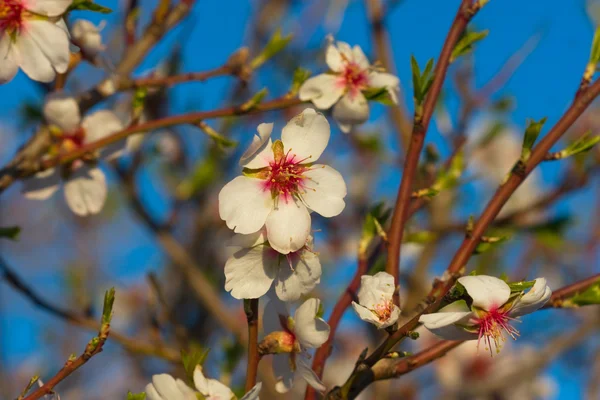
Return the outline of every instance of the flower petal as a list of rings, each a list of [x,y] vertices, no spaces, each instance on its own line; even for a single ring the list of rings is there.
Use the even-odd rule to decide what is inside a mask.
[[[361,286],[357,295],[359,302],[359,304],[371,310],[376,309],[377,304],[391,300],[395,289],[394,277],[386,272],[380,272],[372,276],[368,275],[363,275],[361,278]]]
[[[147,400],[167,400],[162,397],[158,392],[152,383],[148,383],[145,388],[145,392],[147,397]]]
[[[353,93],[349,92],[333,107],[333,118],[339,123],[341,130],[345,133],[349,132],[353,125],[358,125],[367,121],[369,117],[369,108],[368,103],[364,95],[360,92]]]
[[[281,137],[285,151],[290,151],[295,161],[304,160],[303,163],[311,163],[316,161],[321,155],[327,146],[330,136],[330,128],[327,119],[321,114],[312,109],[307,108],[300,114],[291,119],[283,129]]]
[[[43,82],[51,82],[55,77],[56,73],[50,62],[28,31],[24,30],[13,46],[15,58],[22,70],[33,80]],[[46,23],[50,24],[49,22],[45,21]]]
[[[174,378],[167,374],[160,374],[156,375],[153,375],[152,379],[153,385],[156,390],[161,397],[167,400],[175,399],[177,400],[182,399],[181,391],[180,391]]]
[[[310,215],[306,207],[300,202],[296,201],[292,198],[285,198],[281,195],[276,207],[267,217],[265,225],[267,229],[268,238],[270,246],[281,254],[286,254],[297,251],[305,246],[310,233],[311,221]]]
[[[255,386],[248,391],[240,400],[259,400],[259,395],[262,387],[262,383],[258,382]]]
[[[26,4],[28,10],[38,14],[46,16],[53,17],[61,15],[66,12],[67,8],[72,4],[72,0],[28,0]]]
[[[70,209],[77,215],[82,216],[99,213],[103,207],[107,196],[107,188],[105,174],[98,168],[85,165],[76,169],[65,183],[64,188],[65,198]]]
[[[534,285],[530,290],[521,297],[517,299],[510,312],[511,317],[514,317],[531,313],[542,307],[549,299],[552,295],[552,291],[546,282],[546,278],[536,278]]]
[[[398,104],[398,97],[400,81],[398,77],[394,75],[388,73],[376,72],[372,72],[369,76],[369,87],[376,88],[386,88],[392,100],[396,104]]]
[[[319,309],[320,299],[312,298],[305,301],[296,311],[294,315],[294,323],[295,321],[294,332],[297,339],[303,348],[317,348],[327,341],[330,333],[330,327],[323,319],[316,317]]]
[[[282,331],[285,327],[282,326],[280,316],[282,316],[286,320],[289,315],[286,304],[278,299],[269,298],[269,300],[264,309],[263,316],[263,331],[265,335],[274,332],[278,331]]]
[[[94,57],[101,52],[105,50],[105,47],[102,42],[102,36],[100,32],[103,26],[102,22],[99,27],[98,27],[89,21],[82,19],[77,19],[72,25],[71,31],[73,40],[82,50],[86,56]]]
[[[306,361],[301,358],[298,358],[296,363],[297,371],[300,375],[309,385],[315,389],[320,392],[324,392],[326,389],[326,387],[309,365]]]
[[[256,232],[264,225],[267,218],[273,207],[273,202],[270,191],[264,189],[262,180],[242,176],[238,176],[223,187],[219,194],[219,215],[226,223],[228,227],[238,233],[248,234]]]
[[[368,59],[365,55],[361,47],[357,45],[355,45],[352,49],[353,61],[362,69],[367,69],[370,67],[370,63]]]
[[[449,340],[468,340],[477,339],[478,335],[475,333],[469,332],[453,324],[458,323],[465,324],[473,317],[473,313],[469,311],[464,311],[462,312],[440,312],[429,314],[424,314],[419,318],[419,322],[424,324],[426,328],[439,337]]]
[[[199,392],[203,395],[209,398],[213,397],[220,399],[230,399],[234,398],[234,394],[231,389],[219,381],[215,379],[210,379],[205,377],[203,373],[201,365],[196,365],[193,376],[194,384]]]
[[[506,303],[510,296],[510,288],[504,281],[495,277],[484,275],[477,275],[473,276],[465,276],[458,279],[458,282],[464,286],[469,295],[473,300],[473,305],[487,311],[500,307]]]
[[[382,324],[378,317],[369,309],[353,301],[352,306],[355,311],[358,315],[360,319],[364,321],[375,325],[379,329]]]
[[[49,61],[55,72],[63,73],[67,71],[70,61],[69,38],[66,32],[56,24],[49,21],[39,20],[32,20],[27,22],[27,30],[44,55]]]
[[[326,52],[325,56],[327,65],[332,71],[337,72],[341,72],[345,67],[346,62],[344,60],[341,53],[333,42],[333,37],[328,37],[329,44],[327,45]]]
[[[247,168],[254,169],[266,167],[273,161],[272,143],[270,139],[273,127],[273,123],[262,123],[257,127],[258,135],[254,135],[252,142],[240,159],[239,165]]]
[[[52,168],[38,173],[32,177],[24,180],[23,183],[22,191],[26,199],[41,200],[46,200],[58,190],[61,180],[60,174],[56,168]]]
[[[252,234],[235,234],[227,245],[232,252],[236,252],[244,248],[249,249],[260,244],[267,242],[266,230],[262,229]]]
[[[81,122],[81,116],[78,104],[75,98],[64,94],[65,93],[50,93],[46,98],[43,108],[43,113],[44,117],[49,124],[57,126],[64,132],[71,133],[77,130]]]
[[[343,177],[338,171],[328,166],[320,164],[316,164],[303,174],[306,178],[303,182],[303,190],[301,196],[307,207],[325,217],[333,217],[339,215],[345,207],[344,197],[347,195],[347,189]]]
[[[278,269],[278,275],[275,284],[275,290],[278,298],[285,302],[296,301],[303,295],[308,293],[320,282],[321,272],[321,265],[318,256],[313,252],[306,250],[301,250],[300,252],[289,254],[287,260],[283,259]],[[289,259],[292,265],[287,265]]]
[[[18,70],[18,65],[12,46],[12,41],[9,35],[4,33],[0,33],[0,84],[8,82],[12,80],[16,74]]]
[[[241,249],[231,256],[226,262],[224,270],[226,279],[225,288],[235,299],[252,299],[261,297],[269,290],[279,268],[278,263],[278,259],[279,255],[273,250],[267,246],[260,245],[249,249]]]
[[[340,78],[338,75],[326,74],[321,74],[314,77],[307,79],[299,89],[299,100],[306,101],[310,100],[318,109],[328,109],[334,105],[342,96],[345,90],[345,82],[340,82]]]
[[[293,384],[294,374],[290,367],[290,356],[287,354],[274,354],[272,363],[274,374],[276,378],[277,382],[275,386],[275,390],[279,393],[287,393],[291,388]]]
[[[124,129],[124,125],[114,112],[107,110],[100,110],[85,117],[82,123],[82,127],[85,132],[85,138],[84,142],[88,144],[107,137]],[[120,140],[105,146],[104,146],[101,152],[102,157],[111,160],[121,155],[126,148],[127,144],[127,140]]]

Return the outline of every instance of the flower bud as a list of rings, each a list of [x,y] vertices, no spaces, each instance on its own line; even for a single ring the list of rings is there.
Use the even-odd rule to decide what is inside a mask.
[[[104,22],[97,26],[86,20],[76,20],[73,25],[71,30],[71,34],[74,41],[81,49],[84,54],[89,57],[94,57],[99,53],[105,50],[105,47],[102,42],[102,38],[100,32],[104,26]]]
[[[286,353],[299,352],[300,350],[299,345],[296,340],[294,335],[292,333],[285,331],[278,331],[268,334],[259,344],[258,346],[260,355]]]

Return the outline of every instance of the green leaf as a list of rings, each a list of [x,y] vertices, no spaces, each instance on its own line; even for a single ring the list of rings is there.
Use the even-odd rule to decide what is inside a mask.
[[[290,90],[290,94],[295,95],[297,94],[299,90],[302,85],[311,75],[311,71],[308,70],[301,67],[297,67],[293,75],[292,84]]]
[[[181,200],[186,200],[210,185],[212,183],[220,177],[220,171],[217,166],[218,162],[215,157],[208,157],[201,160],[194,166],[191,174],[182,180],[176,189],[177,198]]]
[[[478,245],[474,251],[474,254],[481,254],[496,248],[502,244],[510,239],[510,236],[506,235],[505,236],[489,237],[483,237]]]
[[[580,154],[585,153],[591,150],[600,140],[600,136],[596,136],[590,137],[592,131],[588,131],[578,139],[572,143],[563,150],[556,153],[553,160],[557,160]]]
[[[541,130],[547,119],[546,116],[539,121],[535,122],[537,121],[531,119],[527,121],[527,126],[524,137],[523,141],[522,150],[520,161],[525,162],[530,158],[531,150],[541,131]]]
[[[521,282],[517,282],[507,283],[510,289],[511,289],[511,293],[516,293],[521,292],[534,286],[535,282],[536,281],[519,281]]]
[[[405,235],[404,242],[411,243],[422,244],[426,244],[431,242],[437,238],[437,234],[433,232],[429,231],[420,231],[416,232],[412,232]]]
[[[135,394],[130,391],[129,391],[127,395],[127,400],[145,400],[146,398],[146,393],[144,392],[139,393]]]
[[[256,69],[263,65],[267,61],[286,47],[293,37],[292,33],[285,36],[282,36],[280,29],[277,29],[261,53],[250,62],[250,68]]]
[[[395,105],[395,104],[390,95],[388,90],[385,88],[368,88],[361,93],[368,99],[366,100],[375,101],[381,103],[385,105],[391,106]]]
[[[442,168],[439,172],[434,183],[431,188],[438,192],[445,190],[451,189],[457,186],[463,173],[465,169],[464,154],[465,152],[461,151],[452,158],[449,168]]]
[[[0,227],[0,238],[4,238],[9,239],[15,241],[17,240],[21,230],[21,228],[17,226],[14,226],[10,227]]]
[[[104,298],[102,317],[102,324],[110,324],[114,302],[115,296],[115,291],[114,287],[106,291]]]
[[[225,374],[232,374],[239,362],[245,354],[245,349],[239,341],[228,341],[223,344],[225,362],[224,360],[223,370]]]
[[[385,240],[387,239],[384,231],[382,227],[389,217],[391,213],[391,209],[385,207],[384,203],[380,202],[371,208],[371,209],[366,216],[363,225],[362,233],[359,245],[359,256],[363,257],[367,257],[374,242],[377,237],[381,237]]]
[[[182,361],[187,378],[189,382],[193,382],[193,374],[195,369],[197,365],[202,365],[206,359],[210,350],[211,349],[205,349],[198,345],[194,345],[196,346],[191,346],[189,353],[182,349],[181,354]]]
[[[73,3],[69,7],[67,11],[68,12],[76,10],[89,11],[105,14],[113,13],[111,9],[97,4],[90,0],[73,0]]]
[[[577,294],[564,302],[569,305],[578,306],[595,305],[600,304],[600,280],[599,282],[591,286],[584,291]]]
[[[263,88],[258,92],[249,100],[240,107],[241,110],[246,112],[251,110],[261,103],[268,93],[268,89],[267,88]]]
[[[589,63],[595,67],[600,61],[600,27],[597,27],[595,31],[593,40],[590,54]]]
[[[450,63],[454,62],[457,58],[472,52],[474,44],[479,41],[483,40],[489,34],[489,30],[485,30],[480,32],[469,31],[465,31],[453,50],[450,59]]]
[[[429,59],[422,74],[420,68],[417,61],[415,57],[411,55],[411,64],[412,76],[414,95],[415,104],[418,106],[422,105],[426,95],[431,86],[433,82],[433,59]]]

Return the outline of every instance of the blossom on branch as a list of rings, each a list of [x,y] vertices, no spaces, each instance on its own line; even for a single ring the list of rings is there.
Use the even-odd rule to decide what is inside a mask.
[[[519,321],[516,317],[533,312],[543,306],[548,300],[552,293],[544,278],[536,278],[534,284],[528,292],[521,291],[513,292],[507,283],[500,279],[491,276],[481,275],[460,277],[458,283],[463,286],[472,301],[470,306],[463,300],[458,300],[441,309],[436,313],[422,315],[419,320],[431,332],[447,340],[478,340],[478,344],[483,340],[487,349],[493,356],[492,347],[498,352],[506,339],[505,334],[515,339],[519,336],[519,332],[512,324]]]
[[[145,389],[148,400],[197,400],[199,393],[206,400],[235,400],[237,398],[231,389],[222,383],[215,379],[206,378],[203,373],[201,365],[197,365],[194,371],[193,378],[196,391],[186,385],[182,380],[174,378],[166,373],[152,376],[152,382],[147,385]],[[262,384],[258,382],[254,387],[243,396],[240,400],[258,400],[260,391]]]
[[[64,193],[67,204],[74,213],[81,216],[99,213],[105,202],[107,195],[106,178],[102,170],[88,160],[76,160],[69,165],[47,169],[24,181],[23,190],[26,199],[45,200],[58,191],[64,180]],[[123,124],[112,111],[101,110],[87,116],[82,120],[77,102],[74,98],[61,95],[50,95],[44,106],[43,112],[53,136],[53,143],[48,153],[54,156],[67,153],[95,141],[99,140],[123,129]],[[125,148],[127,141],[121,141],[104,147],[98,154],[105,159],[112,159],[119,156]]]
[[[75,44],[81,49],[85,56],[93,58],[107,48],[102,42],[102,37],[100,33],[105,24],[101,23],[98,27],[89,21],[80,19],[74,22],[71,31],[72,38]]]
[[[238,299],[258,298],[264,296],[273,284],[278,298],[283,301],[295,301],[312,290],[320,282],[321,272],[321,266],[318,256],[312,250],[312,237],[309,236],[307,243],[300,250],[283,255],[270,247],[264,229],[256,233],[247,235],[238,234],[233,238],[234,245],[239,245],[239,249],[228,259],[225,265],[225,274],[226,278],[225,289]]]
[[[267,335],[259,347],[264,349],[263,354],[273,354],[273,368],[277,380],[276,389],[279,393],[287,393],[292,386],[296,374],[303,379],[311,386],[320,391],[324,391],[325,387],[318,377],[311,368],[309,364],[310,357],[308,353],[309,349],[317,348],[327,341],[330,331],[328,324],[318,316],[320,304],[320,299],[310,298],[298,307],[293,318],[289,314],[286,304],[275,300],[270,301],[265,308],[263,322],[264,330]]]
[[[0,0],[0,83],[5,83],[13,79],[20,67],[31,79],[42,82],[51,82],[57,74],[66,72],[70,57],[68,32],[62,17],[73,0]]]
[[[330,129],[326,118],[312,109],[306,109],[300,114],[291,119],[282,131],[281,140],[271,141],[270,136],[274,124],[259,124],[258,134],[240,160],[240,165],[244,167],[243,174],[226,184],[219,194],[219,215],[235,233],[248,234],[255,233],[265,226],[270,247],[283,254],[300,251],[306,244],[310,233],[311,222],[310,211],[314,211],[325,217],[332,217],[341,213],[345,206],[344,198],[347,192],[345,183],[340,173],[327,165],[314,164],[326,148],[330,135]]]
[[[361,319],[367,322],[374,324],[379,330],[393,325],[398,319],[400,314],[400,310],[398,306],[394,304],[392,298],[395,290],[394,277],[385,272],[380,272],[372,276],[368,275],[361,276],[361,286],[358,293],[358,303],[353,301],[352,306]]]
[[[371,65],[362,50],[359,46],[350,47],[348,43],[339,41],[335,43],[330,35],[326,52],[326,63],[332,71],[307,79],[299,89],[299,98],[304,101],[310,100],[318,109],[330,109],[333,105],[333,116],[343,132],[348,133],[354,125],[358,125],[367,121],[369,117],[369,109],[368,100],[365,94],[379,96],[383,94],[394,104],[398,104],[399,80],[395,75],[384,72],[380,68]]]

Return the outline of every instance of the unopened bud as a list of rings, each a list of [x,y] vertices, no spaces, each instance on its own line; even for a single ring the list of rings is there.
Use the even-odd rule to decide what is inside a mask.
[[[299,352],[300,348],[292,333],[284,331],[277,331],[271,333],[264,338],[258,345],[260,355]]]
[[[244,81],[249,80],[252,70],[247,66],[249,55],[249,49],[246,47],[242,47],[232,54],[227,61],[226,66],[231,69],[231,74],[237,76]]]
[[[71,34],[74,41],[81,49],[85,56],[93,58],[105,49],[100,32],[104,26],[103,22],[98,26],[96,26],[92,23],[86,20],[76,20],[71,30]]]

